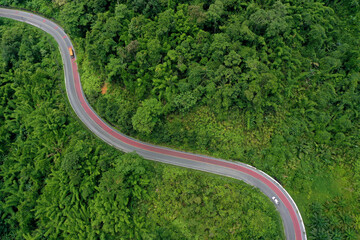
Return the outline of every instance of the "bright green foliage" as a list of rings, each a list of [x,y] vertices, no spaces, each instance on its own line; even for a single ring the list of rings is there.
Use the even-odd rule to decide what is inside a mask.
[[[320,238],[312,230],[314,221],[311,203],[327,204],[325,199],[338,197],[352,206],[358,205],[355,195],[351,193],[358,185],[352,176],[353,166],[359,160],[359,107],[359,49],[356,5],[314,1],[251,1],[223,1],[176,3],[172,2],[171,7],[163,5],[159,14],[153,15],[145,14],[131,4],[122,5],[124,21],[130,22],[118,32],[117,50],[104,50],[110,58],[102,62],[106,69],[93,65],[100,77],[104,73],[103,80],[110,82],[112,89],[108,96],[99,96],[97,102],[114,97],[119,102],[130,97],[134,98],[132,111],[128,111],[127,119],[132,119],[132,124],[124,129],[118,119],[124,119],[122,114],[112,116],[110,121],[118,124],[127,133],[136,134],[146,140],[221,157],[244,161],[254,165],[268,172],[286,186],[298,202],[311,238]],[[143,103],[156,98],[162,104],[161,111],[164,117],[149,118],[150,108],[146,113]],[[353,216],[347,223],[350,229],[356,226],[359,212],[355,207],[346,208],[339,205],[338,210]],[[333,223],[329,234],[339,234],[343,237],[352,236],[347,230],[338,227]],[[324,186],[317,176],[322,172],[328,173],[330,183]],[[109,108],[111,103],[97,108],[100,113]],[[88,59],[99,60],[95,55],[86,55]],[[94,34],[96,30],[90,30],[88,34]],[[128,94],[122,95],[123,88]],[[342,169],[350,174],[334,169]]]
[[[154,205],[150,205],[149,217],[153,219],[153,225],[160,225],[156,239],[193,239],[195,235],[200,238],[229,239],[260,239],[264,238],[277,239],[281,239],[277,231],[276,226],[272,224],[267,225],[271,218],[276,217],[269,212],[260,204],[255,208],[249,208],[249,203],[261,203],[260,199],[252,193],[248,192],[246,195],[242,195],[239,190],[239,186],[230,183],[236,183],[237,181],[231,181],[227,184],[220,184],[222,177],[215,177],[209,174],[202,175],[184,170],[175,168],[163,173],[162,182],[157,188],[155,194],[157,200]],[[167,221],[168,227],[161,226],[163,221]],[[186,216],[193,216],[187,220]],[[185,183],[180,180],[187,179]],[[152,216],[154,216],[163,216],[160,218]],[[233,202],[234,197],[237,201]]]
[[[99,186],[96,188],[97,194],[93,201],[89,202],[91,206],[91,210],[95,217],[92,226],[98,229],[98,233],[107,238],[115,238],[118,236],[127,236],[127,238],[132,238],[141,236],[143,229],[138,228],[145,224],[144,220],[144,216],[138,216],[133,213],[144,206],[136,206],[141,202],[145,204],[150,199],[147,189],[153,179],[153,174],[154,170],[153,165],[134,154],[128,154],[114,162],[114,168],[103,173]]]
[[[77,120],[66,100],[63,83],[61,59],[54,41],[39,30],[21,23],[6,20],[0,24],[0,42],[9,45],[14,44],[19,48],[10,50],[15,59],[0,55],[0,239],[169,239],[191,239],[245,237],[251,236],[275,239],[282,235],[281,221],[271,202],[266,197],[243,182],[226,179],[202,173],[154,163],[144,159],[133,153],[123,154],[92,136]],[[118,124],[124,129],[131,130],[131,118],[136,110],[132,104],[132,99],[118,99],[106,93],[96,105],[103,110],[102,114],[112,121],[120,116]],[[162,110],[162,103],[154,98],[143,102],[143,112],[139,111],[139,115],[155,126],[159,121]],[[203,200],[207,207],[200,211],[199,205]],[[169,214],[176,214],[177,220],[167,218]],[[16,41],[11,37],[16,33]],[[125,90],[118,94],[128,94]]]
[[[359,239],[359,180],[358,175],[360,134],[359,129],[360,96],[359,1],[297,0],[276,1],[204,0],[182,1],[177,0],[95,1],[54,1],[50,4],[44,0],[10,1],[0,0],[1,3],[26,7],[54,17],[69,31],[75,42],[86,94],[101,116],[117,126],[125,133],[156,143],[249,163],[265,171],[276,178],[287,188],[298,204],[305,221],[309,239]],[[2,40],[4,69],[11,70],[19,60],[39,61],[35,54],[28,54],[27,48],[35,44],[30,37],[27,44],[23,43],[21,54],[16,51],[21,34],[6,34]],[[7,123],[10,127],[2,128],[1,139],[15,139],[14,133],[25,135],[24,130]],[[4,82],[14,78],[14,71],[7,71],[3,76]],[[0,94],[13,95],[14,89],[6,85]],[[105,95],[100,94],[104,82],[108,83],[109,89]],[[34,109],[25,104],[21,107],[28,113]],[[0,109],[8,117],[8,110],[3,105]],[[4,104],[14,104],[7,98],[2,98]],[[7,118],[0,117],[1,124]],[[8,148],[0,146],[2,152]]]
[[[142,106],[138,108],[136,113],[132,118],[132,122],[134,129],[141,133],[143,133],[150,134],[159,120],[159,116],[160,116],[162,112],[162,108],[161,104],[158,100],[154,99],[148,99],[143,102]]]

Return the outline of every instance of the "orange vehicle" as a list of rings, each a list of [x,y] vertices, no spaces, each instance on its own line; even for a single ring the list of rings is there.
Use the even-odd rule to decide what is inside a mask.
[[[67,48],[69,49],[69,53],[72,59],[73,57],[74,59],[74,53],[72,48],[71,47]]]

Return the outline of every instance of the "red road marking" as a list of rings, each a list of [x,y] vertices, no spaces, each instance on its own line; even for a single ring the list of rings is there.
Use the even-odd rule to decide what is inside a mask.
[[[29,15],[33,17],[33,14]]]
[[[266,178],[258,173],[244,167],[232,163],[211,159],[204,157],[196,156],[185,153],[175,151],[167,149],[163,149],[151,146],[141,143],[135,141],[127,138],[116,132],[105,124],[98,116],[94,113],[86,102],[81,90],[81,85],[80,80],[77,69],[77,65],[74,58],[72,61],[72,67],[75,84],[75,88],[79,99],[83,107],[86,112],[101,128],[114,137],[127,144],[135,147],[149,151],[172,156],[186,159],[220,166],[236,170],[247,174],[253,177],[258,179],[264,183],[275,192],[280,199],[284,204],[288,210],[290,214],[293,223],[295,223],[294,227],[295,231],[295,239],[302,239],[300,225],[295,212],[291,204],[284,194],[276,185]]]
[[[43,20],[44,24],[46,21],[44,18]]]
[[[58,26],[55,26],[55,29],[58,29]]]
[[[68,36],[64,35],[63,38],[64,39]]]

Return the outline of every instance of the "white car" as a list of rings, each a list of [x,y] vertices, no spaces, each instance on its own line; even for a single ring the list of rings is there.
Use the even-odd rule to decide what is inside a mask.
[[[274,196],[273,195],[272,199],[275,203],[277,206],[279,204],[279,200]]]

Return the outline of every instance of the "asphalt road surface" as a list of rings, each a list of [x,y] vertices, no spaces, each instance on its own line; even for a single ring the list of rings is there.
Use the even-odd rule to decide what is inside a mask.
[[[241,180],[257,188],[267,196],[274,204],[281,216],[284,228],[286,239],[306,239],[306,234],[304,225],[299,211],[295,203],[283,187],[272,178],[265,173],[251,166],[237,162],[227,161],[206,156],[188,153],[157,146],[139,141],[123,134],[114,129],[97,115],[87,101],[83,92],[77,67],[76,58],[71,58],[69,51],[69,47],[74,48],[68,36],[60,26],[49,20],[29,12],[0,8],[0,17],[4,17],[27,23],[39,28],[53,36],[59,45],[59,49],[63,60],[66,89],[69,101],[74,111],[84,124],[95,134],[104,141],[114,147],[125,152],[135,152],[147,159],[170,164],[217,174]],[[275,197],[280,202],[276,205],[272,197]]]

